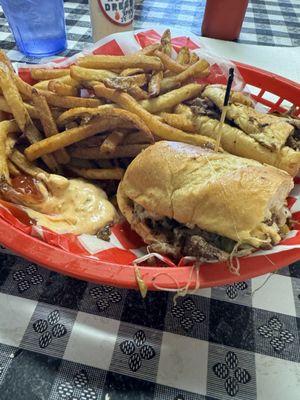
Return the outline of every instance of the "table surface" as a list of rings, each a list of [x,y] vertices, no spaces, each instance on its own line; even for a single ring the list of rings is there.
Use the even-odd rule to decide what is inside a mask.
[[[299,400],[300,387],[300,264],[296,263],[273,274],[218,288],[201,289],[174,302],[174,294],[165,292],[149,293],[144,301],[138,292],[96,285],[57,274],[13,255],[3,248],[0,254],[0,400],[33,400],[37,399],[66,400],[91,400],[118,399],[152,400],[245,399]],[[299,45],[299,25],[296,20],[300,10],[300,2],[251,0],[250,13],[268,9],[267,14],[259,19],[259,24],[267,20],[266,32],[289,31],[281,17],[286,6],[288,11],[297,10],[293,36],[277,35],[258,37],[249,26],[257,17],[251,17],[248,10],[241,38],[243,42],[271,44]],[[190,26],[195,14],[193,1],[151,2],[147,0],[138,6],[137,23],[145,27],[161,21],[186,28]],[[91,42],[86,1],[65,2],[68,29],[69,49],[65,54],[73,54]],[[21,60],[20,54],[16,50],[2,18],[0,37],[0,47],[6,49],[14,60]],[[167,4],[175,9],[178,16],[170,21],[157,14]]]

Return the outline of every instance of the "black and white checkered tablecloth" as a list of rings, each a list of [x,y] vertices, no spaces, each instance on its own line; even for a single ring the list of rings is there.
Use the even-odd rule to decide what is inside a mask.
[[[0,254],[0,400],[7,400],[80,400],[132,400],[207,400],[220,399],[299,400],[300,386],[300,353],[299,342],[300,320],[300,263],[291,265],[278,273],[223,287],[200,290],[173,303],[173,294],[162,292],[148,293],[147,298],[142,301],[139,292],[96,285],[63,276],[8,254]]]
[[[2,251],[0,258],[0,400],[163,400],[212,400],[217,399],[300,400],[300,263],[293,264],[274,274],[223,287],[200,290],[181,299],[174,305],[173,294],[164,292],[149,293],[144,301],[138,292],[96,285],[63,276]],[[299,28],[297,20],[300,10],[298,1],[264,1],[252,0],[241,37],[243,41],[269,43],[291,45],[299,44]],[[66,54],[73,54],[91,42],[86,1],[65,2],[68,29],[69,49]],[[2,16],[0,32],[1,47],[6,49],[14,60],[19,60],[20,56],[14,49],[14,44]],[[146,6],[150,8],[150,0],[138,7],[137,22],[143,26],[150,23],[143,20]],[[192,1],[180,1],[178,10],[187,10],[186,22],[194,12]],[[169,24],[173,21],[187,29],[182,12],[170,22],[161,17],[162,22]],[[283,5],[291,13],[290,24],[288,28],[284,23],[288,18],[283,11]],[[147,21],[158,22],[153,10],[148,13]],[[154,8],[161,8],[169,1],[152,2]],[[259,36],[258,26],[267,22],[263,36]],[[267,4],[268,13],[257,11],[264,9]],[[171,7],[176,7],[179,2],[173,1]],[[256,28],[249,27],[255,21]]]
[[[239,41],[243,43],[276,46],[300,46],[300,0],[250,0]],[[161,25],[182,29],[185,34],[190,31],[200,35],[202,21],[206,0],[136,0],[135,28],[146,28]],[[70,56],[85,48],[92,43],[89,12],[88,0],[75,0],[73,1],[65,1],[65,12],[68,37],[68,49],[60,55]],[[17,49],[0,5],[0,48],[7,50],[10,58],[14,61],[38,62],[31,58],[25,58]]]

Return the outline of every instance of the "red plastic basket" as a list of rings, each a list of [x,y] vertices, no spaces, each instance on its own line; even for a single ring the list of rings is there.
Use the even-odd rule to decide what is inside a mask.
[[[138,288],[134,266],[117,263],[111,254],[105,259],[108,261],[100,261],[94,258],[85,256],[53,246],[28,234],[0,218],[0,237],[3,244],[16,253],[32,261],[61,273],[97,283],[129,288]],[[190,289],[194,288],[199,281],[201,288],[222,285],[247,279],[276,270],[300,259],[300,247],[299,240],[300,230],[296,236],[284,241],[284,247],[291,246],[288,250],[275,253],[268,257],[263,256],[242,258],[239,277],[230,273],[226,264],[206,264],[201,266],[199,272],[200,281],[197,280],[197,271],[187,266],[164,268],[166,267],[139,267],[143,279],[149,290],[155,290],[158,286],[173,289],[183,288],[190,281]],[[250,90],[254,98],[270,110],[284,112],[292,105],[296,106],[293,115],[300,115],[300,85],[278,75],[241,63],[235,63],[238,67],[241,74],[246,84],[251,86]],[[193,42],[181,36],[173,40],[181,46],[183,38],[190,48],[197,48]],[[104,43],[101,48],[94,50],[94,52],[102,50],[107,53],[108,42]],[[150,31],[153,37],[159,38],[159,34],[155,31]],[[299,248],[292,248],[296,243]]]
[[[293,112],[293,116],[299,116],[300,112],[300,84],[297,83],[278,75],[243,63],[235,62],[245,82],[258,90],[257,94],[252,94],[253,98],[258,102],[269,108],[269,112],[275,112],[273,111],[283,112],[287,111],[287,105],[282,104],[288,102],[296,107]],[[266,94],[278,96],[275,102],[270,101],[270,96],[265,99]]]

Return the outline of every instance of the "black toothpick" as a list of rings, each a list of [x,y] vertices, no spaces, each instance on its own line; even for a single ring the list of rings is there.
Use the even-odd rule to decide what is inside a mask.
[[[233,82],[234,76],[234,68],[230,68],[229,71],[229,75],[228,77],[226,90],[224,100],[223,106],[227,106],[228,104],[231,88]]]

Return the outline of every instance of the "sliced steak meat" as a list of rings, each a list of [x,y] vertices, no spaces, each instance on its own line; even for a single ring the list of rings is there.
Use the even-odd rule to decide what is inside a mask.
[[[200,260],[204,260],[208,262],[225,261],[228,259],[229,254],[222,250],[209,243],[202,237],[198,235],[193,235],[186,238],[182,253],[191,256],[193,256]]]
[[[212,101],[206,97],[202,98],[198,97],[194,99],[187,102],[185,104],[189,105],[192,111],[195,115],[206,116],[207,116],[214,119],[220,119],[220,111]]]

